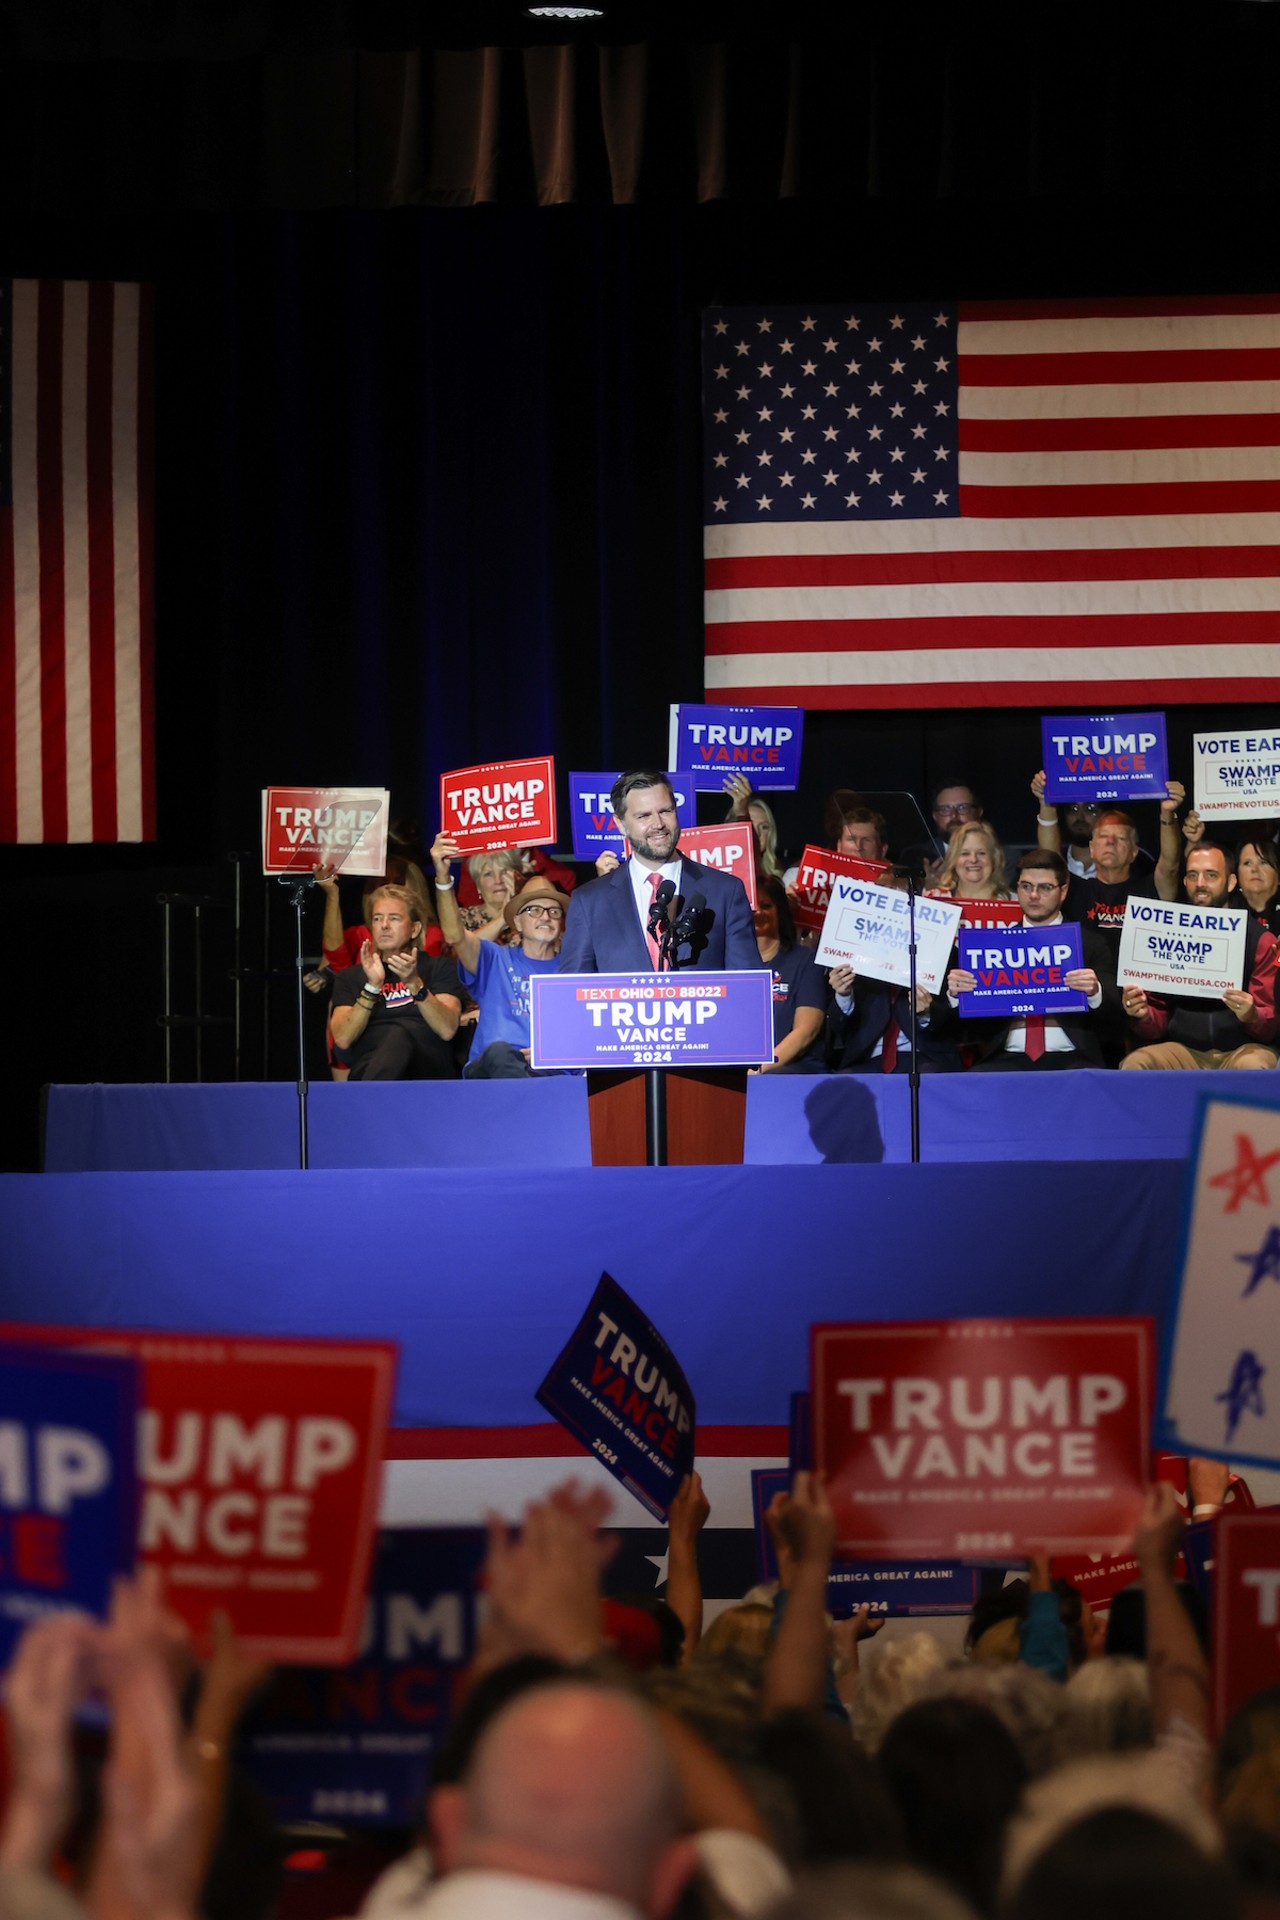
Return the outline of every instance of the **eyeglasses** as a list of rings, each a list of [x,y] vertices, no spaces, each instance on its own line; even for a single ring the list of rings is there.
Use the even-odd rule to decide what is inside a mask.
[[[945,817],[964,817],[976,812],[976,803],[958,803],[939,805],[935,810],[936,814]]]
[[[546,917],[557,920],[564,917],[563,909],[557,906],[545,905],[541,903],[534,903],[518,910],[517,917],[533,916],[538,917]]]
[[[1056,882],[1046,883],[1040,883],[1019,879],[1018,892],[1034,895],[1046,894],[1061,890],[1064,884]]]

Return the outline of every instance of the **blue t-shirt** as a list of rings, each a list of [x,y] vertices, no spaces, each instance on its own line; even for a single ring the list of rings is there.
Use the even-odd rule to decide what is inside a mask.
[[[479,942],[476,972],[471,972],[459,960],[458,971],[462,981],[476,1000],[480,1010],[470,1056],[477,1061],[485,1047],[497,1041],[506,1041],[518,1048],[530,1047],[531,978],[534,974],[559,972],[559,958],[533,959],[520,947],[511,947],[484,940]]]

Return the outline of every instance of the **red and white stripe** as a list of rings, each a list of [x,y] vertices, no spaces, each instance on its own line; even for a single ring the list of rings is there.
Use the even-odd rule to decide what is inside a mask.
[[[528,1501],[542,1498],[554,1486],[572,1477],[584,1486],[601,1486],[614,1498],[613,1525],[660,1528],[661,1524],[608,1473],[602,1463],[556,1423],[541,1422],[523,1427],[392,1429],[387,1434],[380,1524],[401,1527],[434,1524],[479,1524],[490,1509],[515,1522]],[[789,1442],[786,1427],[770,1426],[699,1426],[697,1466],[712,1509],[712,1525],[752,1528],[751,1470],[787,1465]]]
[[[706,534],[706,686],[709,699],[825,708],[1270,700],[1280,693],[1280,298],[1241,297],[1158,302],[970,304],[959,307],[960,519],[707,527]]]
[[[152,664],[151,302],[148,288],[99,282],[14,281],[12,321],[12,509],[0,509],[0,842],[144,841],[155,835]]]

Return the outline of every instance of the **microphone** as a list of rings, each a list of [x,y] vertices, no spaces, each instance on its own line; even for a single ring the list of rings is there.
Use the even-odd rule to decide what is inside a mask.
[[[698,931],[706,906],[705,895],[696,892],[688,898],[675,924],[674,937],[677,944],[691,942]]]
[[[657,939],[668,922],[670,905],[676,893],[675,883],[670,878],[664,878],[656,889],[649,907],[648,918],[648,933],[651,938]]]

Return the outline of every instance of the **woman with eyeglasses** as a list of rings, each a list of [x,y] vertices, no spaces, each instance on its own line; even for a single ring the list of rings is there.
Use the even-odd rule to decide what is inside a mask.
[[[546,880],[536,877],[506,901],[502,911],[505,926],[520,937],[513,945],[500,943],[464,926],[456,904],[452,866],[460,855],[456,843],[441,833],[431,846],[440,927],[455,956],[461,980],[480,1008],[470,1057],[463,1071],[464,1079],[533,1077],[529,1063],[531,996],[531,980],[537,973],[556,973],[569,899]]]

